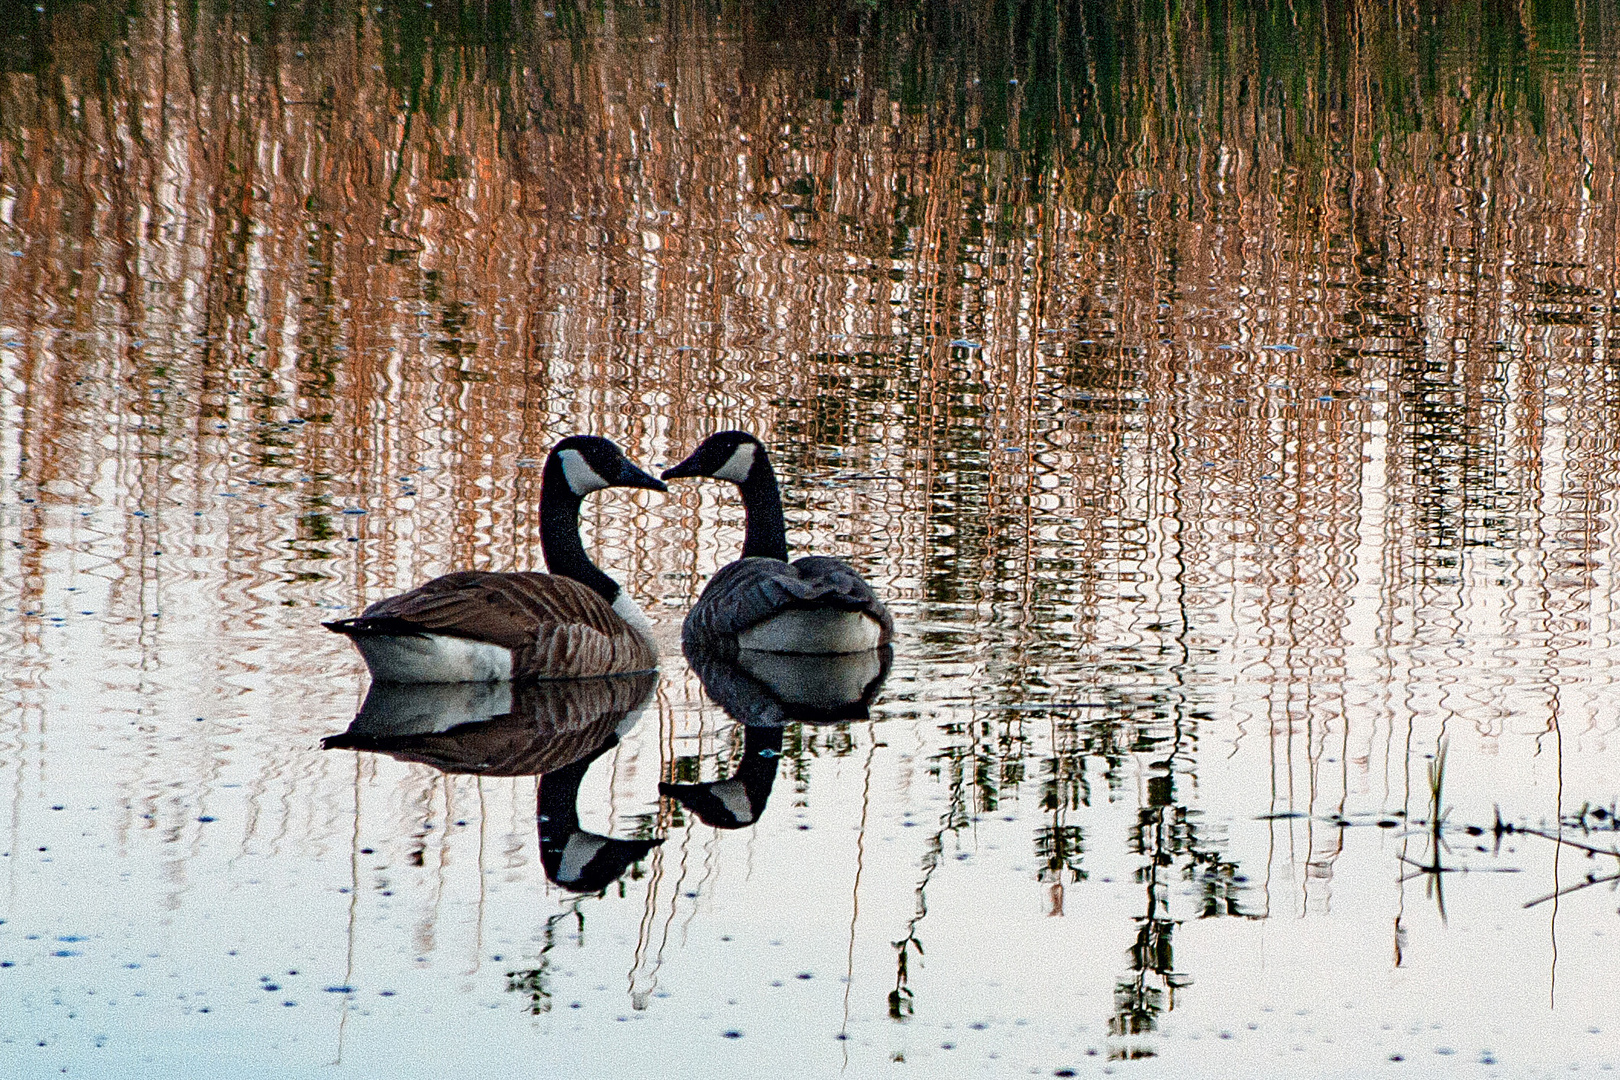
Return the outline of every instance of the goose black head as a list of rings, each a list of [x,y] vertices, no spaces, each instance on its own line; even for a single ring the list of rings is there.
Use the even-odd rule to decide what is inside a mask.
[[[609,487],[627,487],[666,491],[666,484],[631,463],[616,444],[602,437],[585,435],[572,435],[561,440],[552,449],[547,466],[548,472],[555,469],[571,491],[578,497]]]
[[[739,485],[746,482],[759,463],[765,460],[765,450],[759,440],[750,433],[738,430],[718,432],[708,438],[684,460],[660,474],[664,480],[704,476],[728,480]]]

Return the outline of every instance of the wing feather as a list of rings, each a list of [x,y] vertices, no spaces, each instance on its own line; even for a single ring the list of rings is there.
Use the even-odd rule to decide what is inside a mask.
[[[656,654],[649,643],[627,624],[596,591],[562,576],[528,572],[509,573],[462,571],[435,578],[407,592],[377,602],[366,609],[361,619],[398,620],[420,630],[494,644],[513,650],[513,677],[536,675],[551,678],[573,678],[648,670],[656,666]]]
[[[881,630],[879,644],[888,644],[893,638],[893,618],[867,582],[848,563],[826,556],[807,556],[790,563],[758,557],[742,558],[722,568],[710,581],[683,625],[683,640],[701,642],[734,637],[767,618],[793,608],[826,608],[866,613],[879,623]]]

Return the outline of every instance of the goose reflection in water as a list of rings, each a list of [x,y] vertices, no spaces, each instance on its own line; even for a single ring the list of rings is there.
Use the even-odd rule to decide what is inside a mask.
[[[374,683],[349,729],[323,739],[322,747],[382,753],[399,760],[429,765],[446,773],[501,777],[538,775],[537,815],[541,860],[548,879],[571,892],[595,893],[608,887],[663,839],[618,839],[582,830],[576,804],[580,785],[589,767],[634,727],[658,680],[656,671],[633,675],[583,680],[440,684]]]
[[[745,728],[742,758],[734,773],[725,780],[694,784],[659,783],[660,793],[678,801],[706,824],[717,829],[738,829],[755,823],[764,811],[775,777],[786,725],[794,722],[828,724],[869,718],[869,707],[888,676],[893,654],[892,646],[838,655],[789,654],[740,649],[730,656],[688,644],[685,655],[710,697]]]

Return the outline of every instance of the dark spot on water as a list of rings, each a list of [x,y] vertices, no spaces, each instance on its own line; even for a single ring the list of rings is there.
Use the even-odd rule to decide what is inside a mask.
[[[742,1037],[742,1032],[738,1030],[732,1029],[722,1033],[724,1038],[731,1039],[737,1039]]]
[[[198,816],[197,821],[204,823],[210,823],[216,821],[215,817],[208,815]]]
[[[277,991],[281,988],[278,984],[272,983],[267,983],[262,986],[262,989],[268,992],[273,992]]]
[[[1386,829],[1397,827],[1398,823],[1397,821],[1389,819],[1382,819],[1377,822],[1377,827]]]
[[[350,994],[354,992],[354,987],[346,985],[327,986],[324,992],[331,993],[335,993]]]
[[[1392,1062],[1399,1062],[1404,1061],[1404,1055],[1398,1054],[1391,1054],[1388,1060]]]
[[[796,977],[797,979],[804,980],[808,980],[813,978],[813,974],[809,972],[801,972]]]
[[[1063,1068],[1054,1071],[1053,1075],[1057,1077],[1074,1077],[1077,1075],[1074,1069]],[[1094,1054],[1095,1050],[1090,1052]]]

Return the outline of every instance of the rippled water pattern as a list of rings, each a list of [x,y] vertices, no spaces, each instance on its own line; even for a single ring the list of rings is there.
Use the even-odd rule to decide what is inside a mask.
[[[1620,71],[1614,13],[1598,4],[1207,5],[996,3],[687,6],[183,4],[13,6],[0,33],[0,686],[0,1071],[7,1075],[475,1076],[846,1075],[1541,1076],[1615,1064],[1616,548],[1620,397]],[[317,624],[449,569],[538,569],[539,463],[564,433],[607,434],[645,466],[673,464],[713,429],[758,432],[782,475],[792,547],[851,559],[892,603],[899,642],[866,720],[745,729],[679,653],[680,618],[741,541],[739,502],[713,481],[591,497],[586,540],[655,620],[666,662],[639,720],[583,771],[558,766],[555,740],[357,749],[321,741],[378,714],[357,654]],[[625,841],[623,874],[584,894],[557,886],[544,805],[576,791],[580,830]],[[511,713],[590,742],[629,723],[626,702],[534,703]],[[736,778],[728,810],[699,813],[658,787]]]

